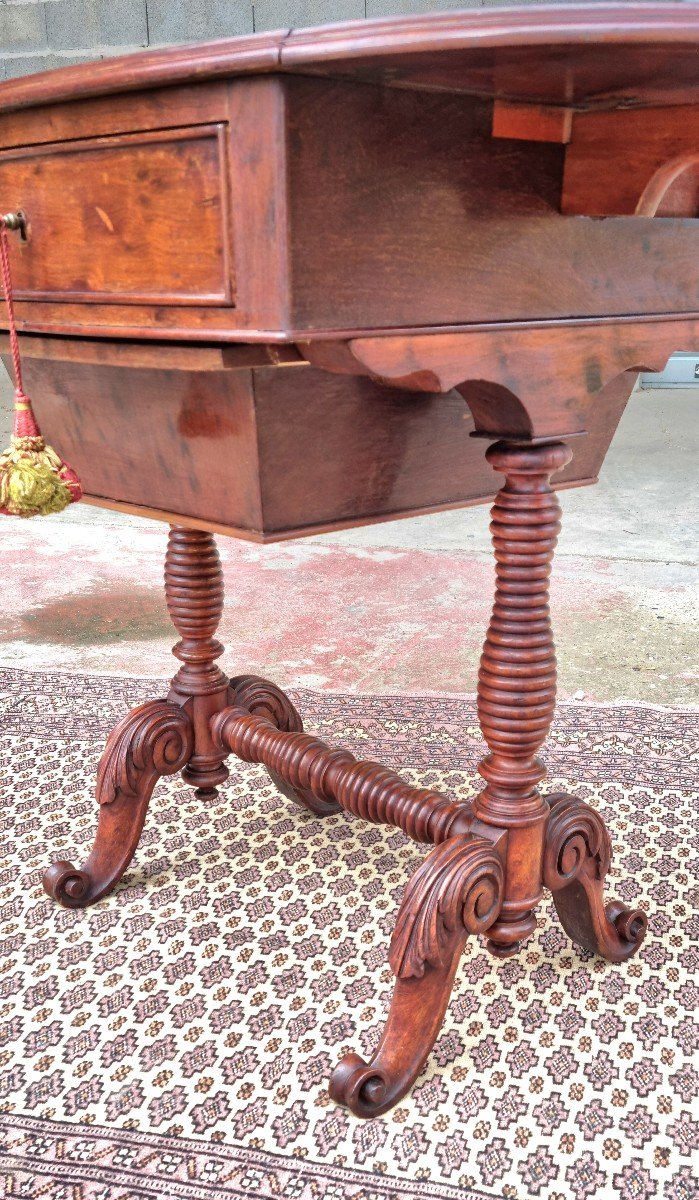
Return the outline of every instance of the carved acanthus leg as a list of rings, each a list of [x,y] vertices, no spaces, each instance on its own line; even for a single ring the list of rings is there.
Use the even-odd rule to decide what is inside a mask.
[[[572,941],[616,963],[634,955],[646,933],[647,919],[643,910],[631,910],[616,900],[605,904],[603,890],[611,859],[610,837],[602,817],[588,805],[573,796],[558,794],[549,797],[550,817],[547,830],[544,863],[544,882],[551,891],[560,920]]]
[[[147,809],[155,784],[159,777],[176,773],[185,765],[193,750],[193,728],[188,714],[178,705],[161,700],[142,705],[131,712],[116,726],[109,739],[98,769],[96,794],[100,806],[97,832],[92,850],[81,869],[65,861],[53,863],[44,874],[43,885],[48,894],[67,907],[84,907],[96,901],[117,883],[130,863],[139,841]]]
[[[489,949],[498,956],[510,955],[535,930],[534,911],[541,897],[543,839],[548,808],[537,787],[547,772],[536,755],[548,732],[555,709],[556,667],[548,601],[548,582],[560,521],[560,509],[548,480],[570,460],[571,451],[560,442],[533,446],[499,441],[486,452],[489,463],[507,478],[493,505],[491,526],[496,562],[496,587],[494,607],[481,660],[478,687],[478,711],[481,728],[490,751],[478,768],[487,785],[474,804],[474,815],[486,824],[508,830],[505,896],[500,917],[489,933]]]
[[[396,773],[376,763],[358,760],[347,750],[332,748],[317,738],[301,733],[283,731],[267,716],[236,705],[216,715],[211,724],[214,745],[231,752],[244,761],[264,764],[270,773],[284,781],[293,792],[327,805],[334,802],[342,808],[370,822],[397,826],[415,841],[438,843],[451,836],[469,831],[472,820],[470,804],[452,801],[439,793],[411,786]],[[238,692],[239,700],[245,692]]]
[[[503,867],[495,844],[468,834],[449,838],[430,852],[407,885],[389,951],[389,960],[396,982],[388,1019],[377,1050],[368,1064],[353,1052],[345,1056],[334,1070],[330,1083],[330,1097],[347,1106],[359,1117],[376,1117],[390,1108],[408,1091],[425,1063],[439,1031],[447,1007],[458,962],[468,934],[483,934],[498,917],[503,895]]]
[[[257,676],[248,675],[234,678],[230,681],[229,700],[230,706],[244,709],[251,713],[265,718],[281,732],[303,733],[303,723],[296,709],[286,694],[274,684]],[[340,805],[333,799],[324,799],[316,795],[308,788],[295,788],[274,769],[267,767],[268,774],[279,791],[288,798],[319,816],[325,816],[340,811]]]
[[[173,526],[169,533],[165,570],[165,586],[168,609],[181,638],[172,651],[182,662],[166,699],[143,705],[124,717],[110,736],[98,770],[97,797],[100,808],[95,844],[84,866],[78,869],[66,862],[54,863],[45,873],[44,886],[50,896],[71,907],[83,907],[100,898],[116,884],[131,861],[141,833],[150,797],[158,777],[182,770],[183,778],[205,799],[216,795],[215,786],[228,777],[221,753],[213,747],[209,728],[211,717],[228,703],[228,680],[214,662],[224,648],[213,638],[222,612],[223,580],[219,558],[212,534]]]

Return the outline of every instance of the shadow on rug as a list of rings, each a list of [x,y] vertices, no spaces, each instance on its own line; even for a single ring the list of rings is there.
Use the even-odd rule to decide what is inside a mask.
[[[84,912],[59,909],[40,890],[41,871],[50,859],[84,859],[96,824],[91,782],[105,737],[127,708],[153,696],[153,681],[0,671],[0,781],[3,799],[4,858],[0,870],[0,1172],[6,1195],[84,1200],[258,1197],[310,1200],[512,1197],[692,1200],[698,1188],[690,1166],[698,1135],[693,1116],[699,1081],[689,1057],[696,1046],[697,888],[690,874],[698,843],[690,798],[696,795],[697,714],[632,707],[562,705],[544,754],[550,770],[549,790],[570,789],[602,810],[617,844],[611,887],[620,898],[648,910],[651,928],[637,958],[616,967],[573,947],[543,903],[537,932],[519,956],[499,964],[470,938],[440,1039],[412,1093],[384,1118],[362,1123],[329,1101],[326,1090],[330,1068],[350,1048],[368,1056],[378,1038],[392,989],[385,953],[403,887],[425,851],[394,830],[370,826],[345,815],[316,820],[277,794],[262,768],[239,765],[217,801],[205,808],[178,779],[159,783],[137,856],[117,892]],[[451,697],[340,696],[297,691],[293,696],[312,733],[404,771],[411,782],[466,798],[476,786],[475,765],[483,750],[472,701]]]

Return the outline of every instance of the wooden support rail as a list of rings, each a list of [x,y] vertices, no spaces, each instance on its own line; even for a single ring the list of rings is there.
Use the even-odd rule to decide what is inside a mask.
[[[438,792],[413,787],[393,771],[374,762],[358,761],[348,750],[332,748],[322,741],[304,733],[282,731],[269,717],[256,714],[243,707],[232,707],[222,711],[213,720],[211,729],[215,745],[223,752],[231,752],[243,761],[261,763],[287,783],[295,793],[310,792],[318,801],[335,801],[341,808],[369,822],[396,826],[417,842],[438,844],[450,837],[469,832],[472,822],[471,805],[452,801]]]

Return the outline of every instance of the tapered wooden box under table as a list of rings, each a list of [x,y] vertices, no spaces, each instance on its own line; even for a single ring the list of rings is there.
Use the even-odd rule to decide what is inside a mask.
[[[98,836],[84,866],[55,862],[44,875],[48,893],[69,907],[87,906],[113,888],[132,859],[157,777],[180,771],[205,804],[227,779],[226,756],[263,763],[286,796],[318,815],[345,809],[433,846],[405,889],[388,955],[397,981],[385,1032],[369,1064],[349,1053],[331,1075],[330,1094],[364,1118],[383,1112],[408,1090],[426,1060],[443,1018],[466,935],[483,933],[496,956],[512,954],[531,935],[544,885],[552,891],[560,919],[574,941],[617,962],[634,954],[645,931],[646,915],[602,898],[611,840],[599,814],[572,795],[541,795],[544,768],[537,757],[554,712],[555,670],[547,581],[560,520],[554,487],[594,482],[639,369],[661,370],[671,352],[699,344],[699,11],[692,4],[617,4],[467,11],[287,31],[90,63],[0,85],[0,210],[15,214],[12,259],[26,378],[44,433],[80,474],[89,501],[171,522],[164,579],[181,664],[168,695],[132,711],[112,733],[98,771]],[[498,582],[478,679],[479,717],[489,752],[478,768],[486,784],[472,804],[410,786],[394,773],[306,735],[295,709],[280,688],[255,676],[226,677],[216,664],[223,585],[214,532],[266,541],[484,501],[499,487],[491,516]]]

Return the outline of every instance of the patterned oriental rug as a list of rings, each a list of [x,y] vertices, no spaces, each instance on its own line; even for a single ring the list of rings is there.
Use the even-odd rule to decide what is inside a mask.
[[[205,808],[177,778],[157,787],[141,846],[118,892],[85,912],[59,909],[40,890],[41,871],[51,858],[84,859],[96,821],[91,781],[106,735],[127,708],[159,694],[152,680],[0,672],[0,759],[5,857],[0,870],[0,1170],[5,1196],[81,1200],[224,1200],[246,1196],[291,1200],[468,1200],[472,1197],[639,1200],[690,1200],[699,1193],[692,1165],[697,1145],[696,1011],[699,1005],[696,897],[697,714],[637,707],[562,705],[546,751],[552,791],[570,786],[605,813],[616,843],[615,893],[649,911],[649,936],[636,959],[616,967],[573,947],[543,903],[537,932],[520,956],[498,964],[473,938],[466,949],[446,1021],[431,1060],[410,1096],[384,1117],[363,1124],[329,1101],[325,1090],[330,1069],[348,1048],[371,1053],[392,991],[385,953],[403,886],[425,852],[398,832],[341,815],[320,821],[298,810],[275,791],[261,767],[239,766],[218,801]],[[411,781],[466,797],[476,787],[475,764],[483,750],[471,699],[316,694],[293,695],[310,731],[402,770]]]

